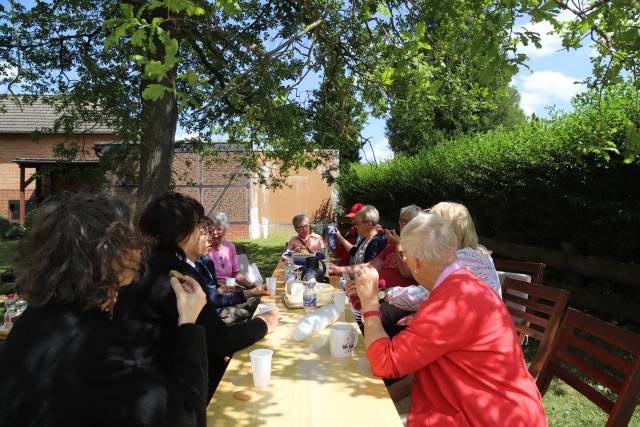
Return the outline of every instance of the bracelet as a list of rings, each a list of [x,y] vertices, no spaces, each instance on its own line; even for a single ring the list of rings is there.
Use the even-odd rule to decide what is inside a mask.
[[[371,310],[363,313],[363,318],[366,319],[370,317],[375,317],[373,316],[381,317],[381,314],[379,310]]]

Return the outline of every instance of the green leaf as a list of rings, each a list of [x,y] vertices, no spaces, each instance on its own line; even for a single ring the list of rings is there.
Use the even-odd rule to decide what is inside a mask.
[[[139,28],[139,29],[135,31],[131,37],[131,44],[134,46],[141,47],[143,44],[146,37],[146,33],[144,29],[143,28]]]
[[[165,74],[167,70],[163,63],[159,61],[153,60],[149,60],[145,65],[145,72],[144,70],[146,76],[152,79],[157,79],[161,78]]]
[[[137,54],[136,55],[132,55],[131,58],[134,61],[140,64],[145,64],[147,60],[147,58],[141,55]]]
[[[417,39],[419,39],[423,37],[425,33],[426,29],[426,25],[425,22],[422,21],[418,23],[415,28],[415,35]]]
[[[392,16],[390,10],[382,5],[383,4],[379,4],[377,8],[377,12],[381,13],[383,15],[390,18]]]
[[[133,5],[126,3],[120,3],[119,6],[122,12],[125,16],[127,18],[133,18],[134,16],[133,9]]]
[[[143,99],[154,101],[156,101],[163,97],[165,92],[171,91],[171,89],[163,85],[157,84],[149,84],[144,90],[142,94]]]

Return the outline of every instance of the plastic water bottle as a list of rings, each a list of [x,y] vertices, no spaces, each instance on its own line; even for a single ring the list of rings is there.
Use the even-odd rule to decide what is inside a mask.
[[[331,226],[328,226],[328,248],[332,250],[336,250],[336,234],[337,228],[334,226],[329,225]]]
[[[5,310],[3,322],[4,329],[9,330],[13,327],[13,318],[17,316],[16,307],[16,301],[12,299],[7,299],[5,303]]]
[[[314,312],[316,308],[317,304],[317,298],[315,289],[316,285],[316,282],[314,278],[309,279],[311,280],[305,280],[304,282],[303,305],[305,314],[309,314]]]

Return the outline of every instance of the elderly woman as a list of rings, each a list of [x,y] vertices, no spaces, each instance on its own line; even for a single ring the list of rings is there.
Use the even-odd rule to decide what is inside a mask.
[[[547,425],[540,395],[532,378],[528,372],[512,320],[500,298],[478,277],[458,264],[456,255],[458,240],[449,220],[436,215],[419,214],[401,232],[401,242],[409,265],[417,282],[431,293],[429,299],[421,305],[413,322],[402,332],[391,340],[386,334],[380,320],[377,273],[374,269],[360,270],[356,276],[356,288],[362,304],[367,355],[375,375],[383,377],[399,377],[415,372],[412,393],[412,404],[408,419],[408,426],[447,425],[528,425],[543,426]]]
[[[114,316],[131,335],[133,340],[141,343],[137,352],[147,355],[156,365],[163,366],[170,362],[167,358],[171,353],[166,343],[175,332],[175,320],[177,316],[174,296],[169,290],[169,271],[175,270],[198,281],[199,286],[206,292],[207,286],[196,269],[195,260],[207,251],[208,229],[202,205],[191,197],[177,193],[166,193],[150,203],[141,215],[140,226],[141,232],[154,242],[148,265],[148,270],[140,282],[121,294],[115,306]],[[226,358],[235,352],[253,344],[275,329],[278,323],[278,311],[274,310],[260,315],[249,321],[235,325],[226,325],[220,318],[212,303],[208,300],[195,322],[205,328],[209,378],[208,387],[208,399],[212,396],[226,368]]]
[[[106,195],[84,194],[71,195],[67,193],[42,205],[31,230],[19,244],[17,287],[30,305],[15,323],[0,356],[0,426],[63,426],[67,425],[102,426],[134,425],[139,426],[173,425],[178,426],[201,426],[205,425],[206,388],[206,354],[204,329],[193,324],[207,299],[195,280],[186,277],[182,283],[173,278],[168,286],[176,316],[172,319],[174,334],[165,341],[167,364],[153,369],[133,350],[111,320],[111,308],[120,291],[137,277],[142,241],[131,225],[130,211],[127,205]]]
[[[354,277],[356,271],[363,265],[374,268],[378,271],[380,282],[379,284],[381,288],[396,286],[401,287],[416,283],[410,271],[406,265],[406,260],[400,244],[400,239],[397,233],[393,230],[387,230],[384,231],[388,244],[385,249],[373,259],[367,263],[348,266],[339,266],[331,265],[330,272],[337,274],[345,272]],[[419,206],[415,205],[410,205],[405,207],[401,208],[398,221],[400,232],[406,224],[423,210]]]
[[[251,288],[255,287],[255,283],[249,281],[240,270],[235,246],[224,238],[229,227],[227,215],[223,212],[216,212],[209,215],[213,223],[212,225],[210,246],[208,256],[212,260],[215,267],[215,272],[217,280],[223,285],[227,278],[234,278],[236,283],[246,288]]]
[[[340,233],[336,233],[336,237],[338,242],[348,249],[351,256],[349,264],[351,265],[367,263],[372,260],[386,248],[387,242],[384,231],[380,232],[377,227],[379,216],[378,210],[373,205],[366,205],[356,213],[353,222],[357,229],[358,233],[361,237],[355,245],[350,244]]]
[[[345,216],[351,223],[351,225],[346,232],[342,241],[348,243],[350,249],[352,245],[356,244],[359,237],[356,226],[354,224],[356,213],[366,205],[359,203],[352,204],[350,211]],[[342,243],[338,239],[336,247],[332,252],[334,257],[337,260],[336,265],[348,265],[350,257],[349,252]]]
[[[480,245],[472,218],[467,208],[462,204],[450,202],[440,202],[429,209],[429,212],[443,217],[449,220],[453,226],[457,238],[458,248],[456,254],[459,265],[475,274],[501,298],[501,288],[499,278],[489,251],[484,246]],[[384,300],[391,305],[383,305],[383,322],[388,333],[395,335],[402,327],[396,327],[395,323],[404,316],[416,311],[429,294],[423,287],[419,286],[389,288],[385,293]]]
[[[287,249],[296,252],[306,252],[310,254],[314,254],[323,250],[324,248],[324,243],[321,236],[311,231],[309,220],[307,216],[303,214],[300,214],[293,217],[292,223],[298,235],[292,237],[287,244]]]

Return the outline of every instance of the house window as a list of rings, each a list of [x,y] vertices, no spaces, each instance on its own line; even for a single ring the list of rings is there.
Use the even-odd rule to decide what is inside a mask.
[[[9,214],[9,220],[13,222],[20,222],[19,205],[19,200],[8,200]],[[26,213],[28,214],[35,206],[35,202],[32,200],[26,200]]]

